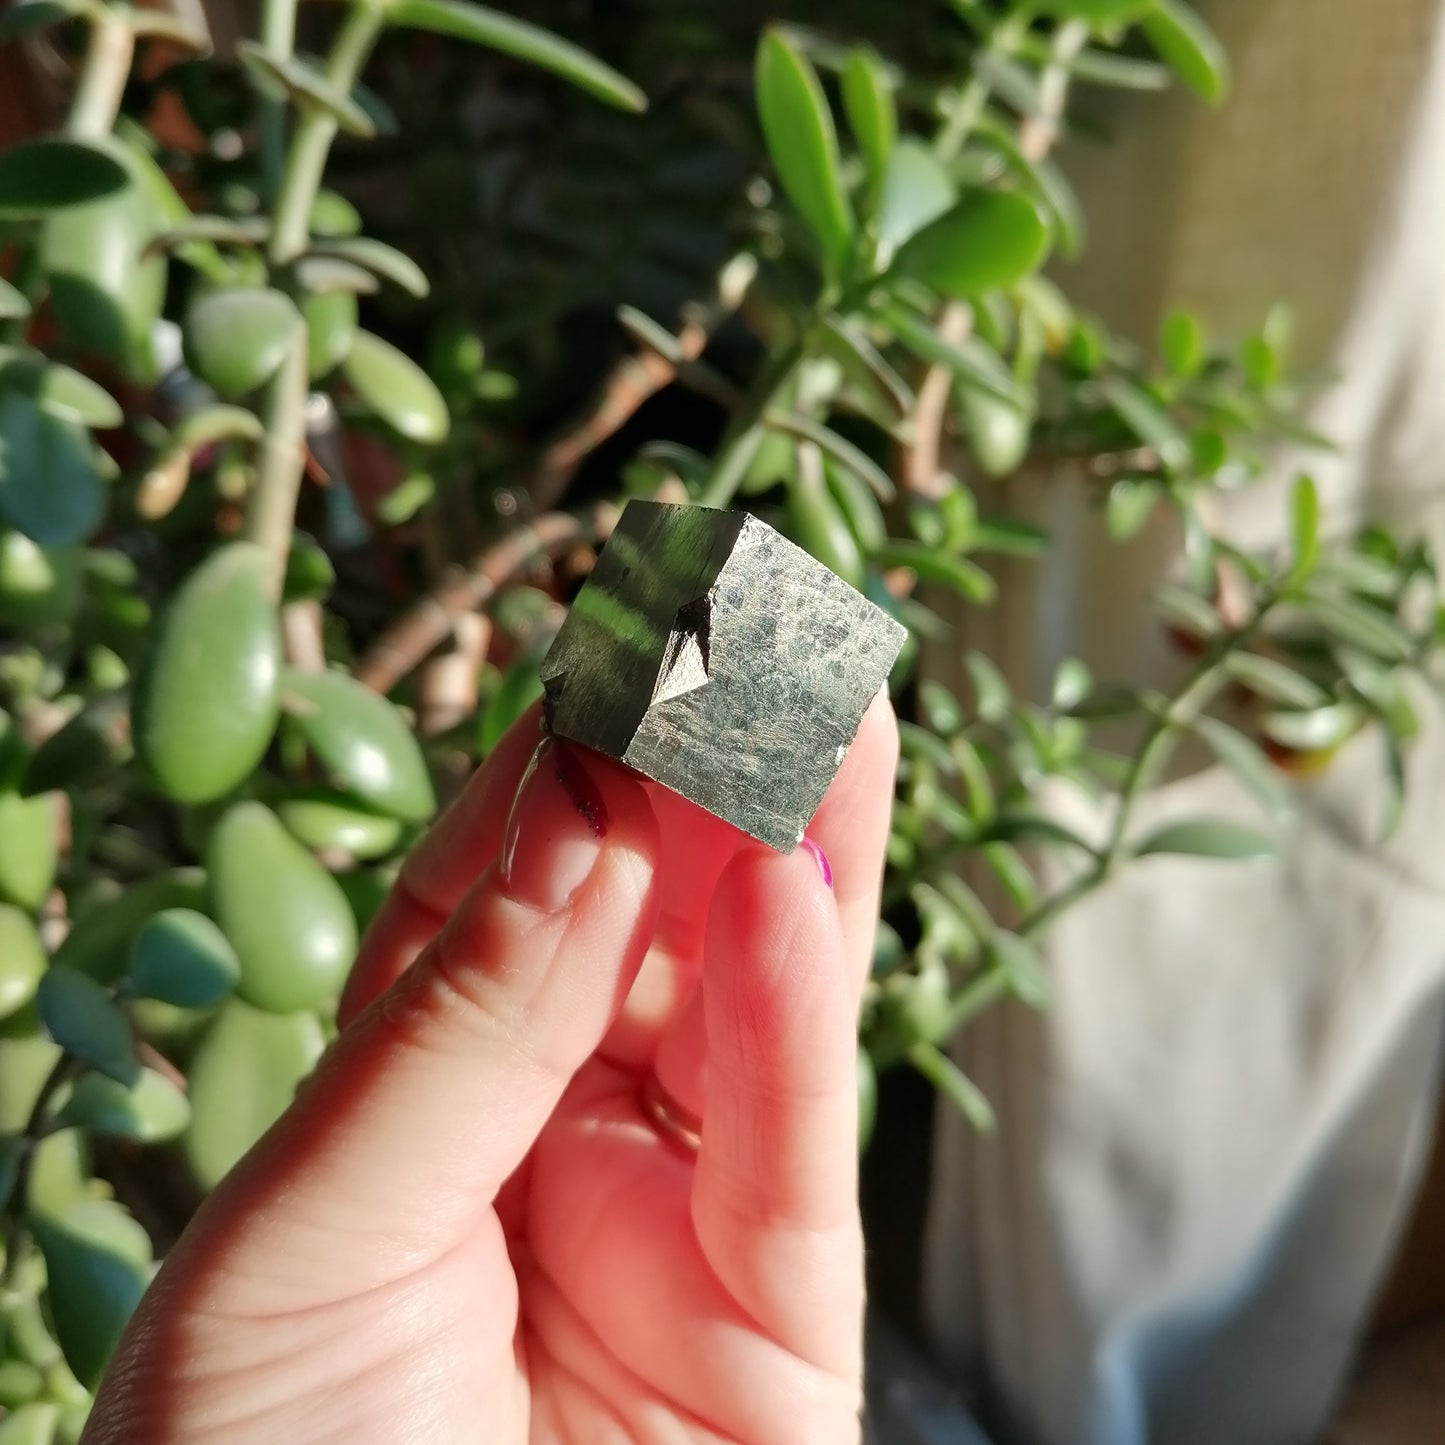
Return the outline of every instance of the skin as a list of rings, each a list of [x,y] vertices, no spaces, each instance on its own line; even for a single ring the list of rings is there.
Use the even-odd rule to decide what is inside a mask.
[[[856,1009],[872,941],[898,742],[891,709],[877,699],[809,833],[831,864],[832,888],[810,848],[780,856],[598,756],[551,742],[517,790],[538,735],[535,715],[517,726],[413,855],[365,941],[343,1002],[341,1035],[290,1110],[212,1196],[169,1258],[122,1340],[84,1436],[85,1445],[274,1445],[281,1442],[531,1442],[535,1445],[840,1445],[860,1439],[862,1243],[856,1200]],[[700,1150],[691,1151],[654,1126],[639,1100],[653,1069],[680,1106],[702,1117]]]

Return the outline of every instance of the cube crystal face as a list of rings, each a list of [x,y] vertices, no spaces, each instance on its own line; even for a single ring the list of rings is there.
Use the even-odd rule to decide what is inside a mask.
[[[616,758],[778,850],[796,846],[840,765],[872,698],[884,683],[907,633],[899,623],[775,530],[746,513],[636,501],[629,504],[541,666],[546,716],[551,731]]]

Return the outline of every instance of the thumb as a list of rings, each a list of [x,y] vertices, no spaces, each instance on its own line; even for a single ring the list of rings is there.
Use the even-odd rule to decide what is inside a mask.
[[[484,873],[430,946],[398,981],[345,1030],[285,1116],[218,1191],[198,1222],[211,1250],[225,1256],[228,1287],[258,1296],[228,1302],[240,1311],[262,1303],[268,1311],[298,1309],[341,1291],[350,1296],[410,1274],[463,1239],[525,1157],[574,1073],[591,1056],[623,1002],[651,937],[656,908],[657,829],[644,789],[631,774],[602,758],[549,738],[541,744],[517,792],[500,860]]]

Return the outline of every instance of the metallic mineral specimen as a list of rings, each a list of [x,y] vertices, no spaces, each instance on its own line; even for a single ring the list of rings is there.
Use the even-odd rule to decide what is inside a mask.
[[[899,623],[774,529],[745,513],[632,501],[622,517],[541,666],[547,721],[553,732],[616,758],[780,851],[798,844],[853,739],[867,706],[886,678],[907,634]]]

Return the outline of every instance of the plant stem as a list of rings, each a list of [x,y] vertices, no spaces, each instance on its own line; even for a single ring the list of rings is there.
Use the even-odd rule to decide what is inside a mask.
[[[305,464],[305,409],[309,382],[307,336],[304,324],[298,324],[281,365],[266,386],[261,409],[265,435],[258,448],[257,476],[247,505],[243,530],[244,538],[264,548],[272,560],[272,594],[279,598],[292,536],[296,507]]]
[[[134,34],[129,23],[129,4],[117,4],[109,8],[98,9],[92,18],[88,46],[64,130],[67,135],[78,138],[93,139],[110,135],[119,112],[134,53]]]
[[[730,504],[764,436],[763,417],[774,406],[793,379],[806,354],[805,340],[800,338],[789,346],[761,375],[748,402],[723,443],[708,483],[699,499],[703,506],[723,508]],[[812,333],[812,322],[803,331],[804,339]]]
[[[260,414],[266,434],[260,448],[256,480],[248,502],[243,534],[271,554],[273,595],[280,595],[305,460],[305,406],[309,383],[306,327],[299,324],[281,366],[266,386]],[[305,109],[291,142],[277,194],[269,254],[273,269],[285,268],[305,251],[309,238],[311,213],[338,126],[333,116],[316,106]],[[335,38],[326,66],[327,81],[343,94],[349,94],[376,41],[381,21],[373,11],[359,6],[349,12]],[[275,38],[285,39],[284,17],[277,16],[274,29]]]
[[[1037,938],[1075,902],[1104,883],[1122,860],[1134,808],[1176,732],[1205,709],[1226,678],[1225,663],[1230,655],[1253,637],[1280,597],[1272,590],[1262,598],[1250,619],[1220,639],[1201,662],[1175,698],[1156,711],[1122,786],[1108,838],[1091,866],[1052,896],[1042,901],[1015,929],[1025,938]]]
[[[291,143],[277,195],[269,257],[275,266],[287,265],[305,251],[309,235],[310,213],[320,185],[331,146],[339,126],[334,116],[318,107],[306,108]],[[324,72],[329,83],[343,94],[349,94],[376,41],[381,23],[380,16],[367,8],[359,6],[350,10],[335,38]]]
[[[280,187],[286,147],[286,102],[283,97],[263,96],[261,103],[261,156],[266,200],[274,201]],[[260,39],[266,50],[274,54],[290,56],[294,50],[297,0],[266,0],[261,16]]]
[[[81,1067],[71,1054],[62,1053],[40,1087],[21,1135],[23,1144],[5,1213],[5,1265],[3,1287],[10,1288],[15,1285],[21,1265],[23,1252],[21,1247],[24,1231],[25,1202],[35,1147],[43,1136],[47,1113],[56,1093]]]

